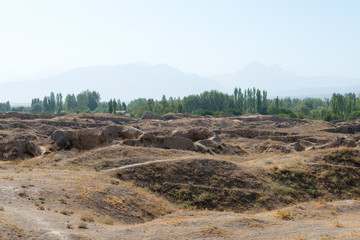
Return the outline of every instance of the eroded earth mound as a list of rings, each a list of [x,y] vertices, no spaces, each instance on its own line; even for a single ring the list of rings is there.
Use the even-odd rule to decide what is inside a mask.
[[[360,239],[359,211],[360,185],[360,120],[329,122],[256,115],[211,117],[200,117],[181,114],[169,114],[162,116],[144,116],[141,120],[109,114],[77,114],[55,117],[10,112],[0,115],[0,239],[262,239]]]

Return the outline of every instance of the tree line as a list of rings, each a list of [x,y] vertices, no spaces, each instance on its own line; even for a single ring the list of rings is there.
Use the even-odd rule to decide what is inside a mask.
[[[235,87],[232,94],[223,93],[215,90],[187,96],[182,98],[166,97],[164,94],[160,100],[141,98],[133,100],[128,104],[114,98],[108,101],[102,101],[99,92],[86,90],[76,95],[72,94],[66,95],[64,99],[61,93],[56,94],[52,92],[47,96],[32,99],[30,107],[11,107],[9,102],[4,103],[0,103],[0,111],[18,111],[45,114],[59,114],[91,112],[98,113],[109,113],[120,114],[126,112],[130,113],[132,117],[141,117],[145,115],[162,115],[168,113],[183,113],[199,115],[208,115],[231,114],[235,115],[248,114],[260,114],[277,115],[286,117],[299,118],[320,119],[329,121],[339,119],[355,119],[360,117],[360,98],[353,93],[341,94],[334,93],[330,99],[312,98],[307,98],[303,99],[291,97],[270,99],[268,97],[267,91],[254,88],[243,89]]]
[[[49,96],[45,96],[42,100],[38,98],[32,99],[30,108],[28,110],[29,112],[34,113],[53,113],[57,114],[66,113],[70,113],[91,112],[96,110],[100,105],[100,96],[99,92],[86,90],[76,95],[74,94],[70,94],[66,95],[65,99],[63,101],[63,96],[60,92],[55,95],[52,91]]]
[[[237,115],[246,114],[254,114],[275,115],[294,118],[305,118],[330,121],[340,119],[355,119],[360,118],[360,98],[353,93],[343,94],[338,94],[334,93],[330,99],[312,98],[307,98],[303,99],[290,97],[269,99],[267,91],[253,88],[243,90],[236,87],[232,95],[216,91],[207,91],[200,94],[190,95],[183,98],[166,98],[164,95],[161,100],[157,101],[150,99],[141,98],[131,101],[128,105],[129,112],[135,117],[152,114],[161,115],[167,113],[184,113],[200,115],[208,115],[231,114]]]

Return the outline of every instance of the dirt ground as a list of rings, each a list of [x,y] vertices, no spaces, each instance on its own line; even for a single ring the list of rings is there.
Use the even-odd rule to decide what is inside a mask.
[[[0,116],[0,239],[191,239],[360,239],[360,121],[347,121],[329,122],[256,115],[211,117],[198,117],[168,114],[167,116],[135,119],[107,114],[77,114],[54,118],[27,114],[6,113]]]

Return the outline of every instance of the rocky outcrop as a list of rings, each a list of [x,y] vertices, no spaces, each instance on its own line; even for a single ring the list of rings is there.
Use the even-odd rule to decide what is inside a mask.
[[[101,134],[104,139],[105,142],[110,142],[114,140],[119,138],[124,140],[127,139],[138,139],[142,134],[143,136],[144,132],[136,128],[128,126],[111,125],[101,128],[100,129]]]
[[[291,144],[290,143],[290,148],[296,151],[304,151],[306,148],[298,142],[296,142]]]
[[[266,140],[269,139],[276,140],[280,141],[281,137],[287,137],[290,135],[286,132],[266,131],[253,130],[247,129],[236,129],[238,130],[222,131],[216,131],[220,134],[221,133],[226,134],[243,137],[244,138],[257,138]],[[277,139],[272,139],[274,138],[279,138]]]
[[[128,139],[122,142],[127,145],[153,147],[169,149],[177,149],[203,152],[214,153],[211,149],[215,144],[221,140],[216,133],[205,128],[195,128],[187,131],[173,131],[169,136],[159,137],[152,134],[144,133],[136,140]]]
[[[0,160],[6,161],[20,159],[24,159],[34,157],[38,155],[40,155],[40,151],[36,144],[32,141],[36,139],[36,136],[29,135],[27,136],[13,136],[0,139]]]
[[[126,139],[136,139],[140,137],[143,133],[143,131],[132,127],[126,126],[111,125],[97,129],[71,130],[57,130],[52,134],[51,138],[58,147],[62,149],[67,149],[76,148],[82,150],[87,150],[95,148],[105,144],[109,144],[113,141],[119,139],[125,140]]]
[[[292,152],[292,149],[289,147],[285,145],[274,143],[266,143],[256,146],[257,151],[262,152],[271,153],[269,152],[282,153],[288,153]]]
[[[350,137],[336,137],[328,143],[323,145],[317,146],[310,148],[311,149],[318,149],[333,148],[341,146],[350,147],[356,147],[357,143],[355,142],[357,141]]]
[[[195,148],[194,144],[191,140],[181,137],[173,136],[159,137],[155,136],[152,134],[145,133],[138,139],[134,140],[128,139],[123,141],[124,144],[134,146],[154,147],[159,148],[171,149],[190,150],[192,151],[196,149]]]
[[[111,125],[97,129],[67,130],[58,130],[54,131],[51,137],[55,145],[59,148],[68,150],[74,148],[81,150],[88,150],[105,145],[110,144],[115,140],[119,141],[123,144],[131,146],[153,147],[167,149],[175,149],[192,151],[196,151],[204,153],[217,154],[245,154],[247,153],[238,146],[229,146],[223,143],[220,143],[221,140],[216,133],[205,128],[195,128],[185,132],[175,131],[170,136],[156,136],[153,134],[146,133],[134,127],[114,125]]]
[[[102,136],[100,131],[92,130],[87,130],[80,130],[76,131],[68,130],[57,130],[53,133],[51,137],[54,142],[59,148],[68,150],[72,148],[76,148],[82,150],[87,150],[95,148],[101,146],[104,142],[104,140]]]
[[[215,132],[210,130],[206,128],[200,128],[193,128],[187,131],[178,131],[176,130],[172,132],[171,136],[176,136],[185,138],[189,139],[194,142],[202,140],[209,140],[217,142],[220,142],[221,140]]]
[[[234,155],[243,155],[248,154],[247,152],[243,150],[240,146],[234,146],[223,143],[220,143],[212,142],[212,144],[207,144],[209,143],[205,140],[201,141],[199,141],[195,143],[195,151],[203,153],[215,154]],[[206,141],[205,143],[204,145],[204,141]]]

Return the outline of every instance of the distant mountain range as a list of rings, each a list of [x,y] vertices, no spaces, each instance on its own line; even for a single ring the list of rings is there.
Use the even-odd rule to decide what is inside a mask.
[[[220,82],[225,86],[230,87],[226,90],[229,91],[236,86],[243,88],[250,88],[254,87],[267,90],[270,97],[275,97],[277,96],[284,97],[288,96],[293,97],[321,97],[319,98],[330,97],[332,93],[336,92],[341,93],[351,92],[360,93],[360,79],[356,78],[347,78],[336,76],[330,76],[306,77],[300,76],[295,73],[283,70],[283,69],[276,65],[268,67],[256,62],[255,62],[234,73],[221,74],[208,77],[210,79]]]
[[[167,97],[182,97],[186,95],[202,92],[208,90],[217,89],[222,91],[225,89],[218,82],[204,78],[194,74],[186,74],[176,69],[163,64],[157,65],[135,64],[125,64],[127,65],[106,66],[102,66],[79,68],[67,71],[55,76],[37,80],[17,82],[9,82],[0,84],[0,102],[8,99],[12,102],[31,102],[31,99],[37,97],[42,98],[47,95],[52,91],[56,93],[60,92],[64,95],[70,93],[78,93],[87,89],[91,90],[95,90],[99,92],[103,100],[108,100],[112,98],[120,99],[124,101],[128,101],[138,98],[149,98],[160,99],[164,93]]]
[[[69,93],[78,93],[86,89],[99,91],[103,101],[112,98],[119,98],[123,101],[129,101],[140,97],[160,99],[163,94],[169,97],[182,97],[191,94],[195,94],[214,89],[225,92],[232,93],[235,86],[245,89],[254,87],[268,91],[269,97],[284,96],[297,97],[330,97],[333,92],[343,93],[350,92],[360,93],[360,79],[339,77],[335,76],[327,77],[322,76],[316,77],[304,77],[284,70],[277,66],[268,67],[258,63],[253,63],[236,72],[204,77],[193,74],[186,74],[175,68],[162,64],[157,65],[137,64],[132,64],[109,66],[102,66],[78,68],[67,71],[52,77],[28,81],[0,83],[0,103],[9,100],[13,102],[31,102],[31,98],[42,98],[52,91],[56,93],[61,92],[64,96]]]

